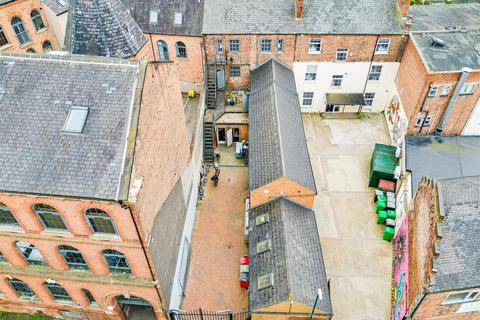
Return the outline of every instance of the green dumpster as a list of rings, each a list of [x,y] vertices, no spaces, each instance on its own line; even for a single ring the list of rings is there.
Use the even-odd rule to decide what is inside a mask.
[[[384,224],[386,219],[387,219],[387,212],[385,211],[379,211],[377,215],[377,224]]]
[[[399,165],[399,159],[395,155],[396,151],[396,147],[387,145],[380,144],[376,144],[373,153],[370,165],[369,183],[369,187],[377,188],[380,178],[389,181],[396,181],[394,177],[395,168]]]
[[[387,213],[387,217],[388,219],[392,219],[395,220],[396,218],[396,211],[390,210],[388,210]]]
[[[383,240],[389,241],[393,238],[395,230],[393,228],[385,226],[384,229]]]
[[[385,209],[387,204],[385,201],[380,201],[379,199],[376,203],[376,212],[378,212]]]

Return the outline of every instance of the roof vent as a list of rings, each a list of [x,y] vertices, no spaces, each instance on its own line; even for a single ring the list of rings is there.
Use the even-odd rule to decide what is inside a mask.
[[[183,14],[180,12],[176,12],[174,16],[174,24],[177,25],[182,25],[183,23]]]
[[[82,133],[87,117],[89,109],[86,107],[70,107],[70,108],[63,130],[63,132],[68,133],[75,133],[77,134]]]
[[[158,11],[149,11],[149,23],[153,24],[157,24],[158,22]]]
[[[271,250],[271,239],[268,239],[257,243],[256,247],[257,253],[258,254],[265,252],[269,250]]]
[[[259,226],[268,222],[269,222],[269,217],[268,213],[266,213],[261,215],[260,215],[255,218],[255,226]]]
[[[443,40],[437,37],[432,37],[431,40],[431,45],[437,47],[444,47],[446,46],[446,42]]]
[[[258,290],[267,289],[265,288],[272,287],[274,283],[274,277],[273,273],[269,273],[271,274],[264,275],[257,278],[257,284]]]

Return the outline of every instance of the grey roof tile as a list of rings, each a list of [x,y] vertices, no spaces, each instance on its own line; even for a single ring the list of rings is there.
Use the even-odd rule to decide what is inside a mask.
[[[293,71],[276,60],[272,59],[253,70],[251,74],[251,90],[249,112],[249,182],[250,190],[257,189],[282,177],[286,177],[316,192],[316,188],[305,136]]]
[[[41,0],[42,3],[49,8],[57,15],[59,15],[68,11],[69,5],[69,0],[61,0],[64,2],[63,3],[61,3],[57,0]],[[65,5],[63,4],[64,3],[65,3]]]
[[[251,210],[249,218],[250,231],[249,237],[250,273],[250,286],[249,293],[250,307],[253,311],[289,300],[289,292],[293,300],[308,306],[313,306],[318,288],[322,290],[323,299],[318,302],[317,309],[329,314],[333,313],[330,300],[321,247],[313,211],[283,198],[280,198]],[[257,286],[257,278],[271,273],[274,275],[274,286],[259,290]],[[257,243],[267,239],[271,239],[271,250],[257,254],[256,249]],[[269,215],[269,222],[255,227],[255,217],[266,213]]]
[[[440,206],[445,216],[444,220],[440,222],[442,227],[442,237],[439,244],[439,256],[434,258],[434,265],[437,271],[434,277],[434,283],[430,289],[434,292],[464,289],[478,287],[480,283],[480,233],[480,176],[451,179],[438,181],[441,202]]]
[[[204,0],[145,0],[141,1],[135,0],[123,0],[130,13],[141,28],[144,33],[162,34],[173,35],[186,35],[199,36],[201,35]],[[151,11],[158,11],[158,19],[157,23],[150,23],[149,15]],[[175,13],[182,13],[183,21],[183,25],[175,25],[174,20]]]
[[[70,5],[65,44],[73,54],[80,54],[122,58],[127,58],[136,54],[143,46],[147,41],[142,31],[130,15],[121,0],[71,0]]]
[[[400,16],[396,0],[359,0],[355,1],[347,0],[328,1],[324,0],[310,0],[304,1],[303,10],[303,19],[299,20],[294,19],[295,1],[291,0],[205,0],[203,27],[203,34],[396,34],[401,33]]]
[[[460,29],[478,29],[480,25],[478,18],[480,15],[480,3],[471,3],[469,4],[452,4],[448,5],[442,4],[429,5],[425,6],[421,5],[410,6],[409,15],[413,15],[413,20],[412,31],[440,31]]]
[[[95,58],[93,63],[84,62],[81,57],[42,55],[31,57],[23,55],[0,55],[0,160],[0,187],[1,191],[70,196],[116,200],[125,158],[125,150],[134,90],[139,69],[138,63],[127,61]],[[70,106],[89,107],[89,112],[82,134],[64,134],[63,129]]]

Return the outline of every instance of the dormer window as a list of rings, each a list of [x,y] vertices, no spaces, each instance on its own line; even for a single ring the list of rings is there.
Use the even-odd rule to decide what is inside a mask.
[[[176,12],[174,16],[174,24],[177,25],[183,25],[183,14],[180,12]]]
[[[149,14],[149,23],[152,24],[157,24],[158,22],[158,11],[150,11]]]
[[[63,132],[68,133],[74,133],[78,134],[83,132],[83,129],[87,118],[88,112],[88,108],[86,107],[71,107],[68,114],[63,130]]]

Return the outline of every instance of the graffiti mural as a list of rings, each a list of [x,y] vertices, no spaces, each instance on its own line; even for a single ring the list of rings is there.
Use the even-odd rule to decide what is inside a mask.
[[[405,133],[406,127],[406,117],[400,103],[398,96],[394,95],[391,99],[385,110],[385,115],[391,133],[392,141],[398,145],[403,139]]]
[[[401,320],[405,317],[407,310],[407,298],[408,290],[407,292],[408,278],[408,219],[404,219],[404,220],[393,240],[394,248],[394,266],[393,284],[392,311],[391,320]]]

